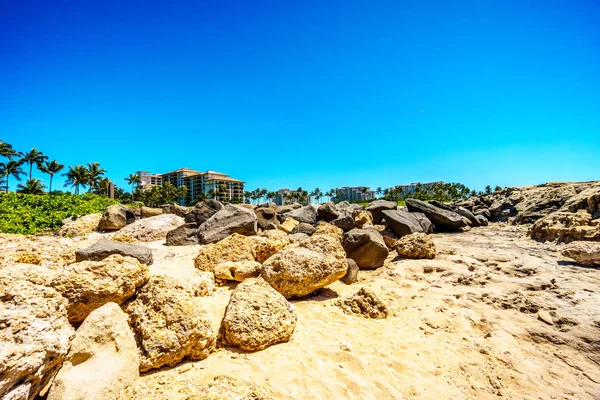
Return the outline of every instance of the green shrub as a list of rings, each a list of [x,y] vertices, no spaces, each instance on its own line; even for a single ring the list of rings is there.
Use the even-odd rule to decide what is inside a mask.
[[[92,213],[102,213],[107,206],[118,203],[108,198],[90,193],[75,195],[67,193],[54,195],[36,195],[16,193],[0,193],[0,233],[35,234],[55,230],[61,227],[61,221],[68,217],[77,217]]]

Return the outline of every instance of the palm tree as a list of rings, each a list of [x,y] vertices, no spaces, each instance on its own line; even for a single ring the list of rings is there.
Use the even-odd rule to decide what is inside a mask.
[[[6,163],[0,163],[0,173],[4,178],[6,186],[5,187],[8,194],[9,186],[9,177],[12,176],[18,181],[21,181],[21,175],[25,174],[21,167],[21,163],[19,161],[15,161],[11,160]]]
[[[5,157],[12,161],[12,157],[21,155],[16,151],[14,150],[11,144],[4,142],[0,139],[0,156],[1,156]]]
[[[379,197],[383,192],[383,191],[381,187],[377,187],[376,192],[376,193]]]
[[[50,175],[50,180],[49,191],[51,194],[52,190],[52,183],[54,174],[58,173],[59,172],[64,169],[64,165],[59,163],[55,160],[49,161],[51,162],[46,161],[45,164],[40,166],[39,169],[44,173],[46,173]]]
[[[64,186],[66,187],[70,185],[71,187],[75,187],[75,193],[79,195],[79,186],[84,186],[88,185],[90,181],[89,176],[89,170],[85,166],[81,165],[76,165],[75,167],[69,166],[69,171],[62,175],[67,177],[67,179]]]
[[[25,184],[19,184],[17,188],[18,192],[26,194],[32,194],[39,195],[44,194],[44,190],[46,186],[42,183],[41,179],[31,179],[27,180]]]
[[[128,182],[128,184],[132,186],[132,201],[134,201],[134,185],[136,185],[140,183],[141,181],[140,176],[136,174],[129,174],[131,175],[127,178],[124,179]]]
[[[97,162],[92,163],[88,163],[88,177],[89,181],[88,182],[90,191],[93,189],[98,189],[99,184],[103,176],[106,171],[104,168],[100,168],[100,164]]]
[[[29,165],[29,180],[33,179],[32,178],[32,170],[34,163],[39,169],[43,164],[48,158],[47,156],[43,155],[44,154],[33,147],[29,152],[24,153],[21,161]]]

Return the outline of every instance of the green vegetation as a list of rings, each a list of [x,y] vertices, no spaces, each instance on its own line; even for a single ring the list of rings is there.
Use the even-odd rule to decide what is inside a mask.
[[[74,195],[67,193],[50,195],[41,195],[18,193],[0,193],[0,232],[19,234],[35,234],[47,232],[60,228],[62,220],[68,217],[76,217],[92,213],[103,213],[106,207],[118,203],[108,198],[90,193],[79,195]]]

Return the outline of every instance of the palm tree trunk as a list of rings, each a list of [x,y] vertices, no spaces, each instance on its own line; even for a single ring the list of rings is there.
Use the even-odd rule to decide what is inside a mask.
[[[52,186],[53,174],[50,174],[50,178],[49,193],[53,192],[52,191]]]
[[[31,180],[32,178],[32,171],[33,163],[30,163],[29,179]]]

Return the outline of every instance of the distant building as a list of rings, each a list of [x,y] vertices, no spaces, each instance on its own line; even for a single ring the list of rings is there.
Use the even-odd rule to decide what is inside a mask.
[[[443,181],[436,181],[434,182],[418,183],[414,183],[399,185],[396,187],[401,187],[403,191],[402,190],[401,196],[404,197],[415,192],[417,185],[420,185],[423,190],[427,190],[431,189],[437,184],[443,184]]]
[[[335,202],[346,201],[370,201],[376,199],[376,193],[367,187],[363,186],[359,186],[357,187],[344,187],[336,189],[336,196],[331,199]]]
[[[275,201],[276,205],[280,206],[282,205],[291,204],[298,201],[294,196],[295,191],[287,189],[288,188],[282,188],[284,189],[280,189],[276,192],[277,194]],[[307,204],[311,204],[312,200],[312,196],[308,195],[307,200]]]
[[[139,187],[143,190],[148,190],[155,186],[160,186],[164,182],[168,182],[178,188],[184,185],[188,188],[188,193],[186,197],[178,200],[181,205],[188,204],[195,200],[202,198],[213,198],[225,202],[243,202],[244,198],[244,182],[233,178],[225,174],[210,170],[202,172],[187,168],[180,168],[180,169],[162,174],[151,174],[145,171],[138,171],[136,174],[141,177]]]

